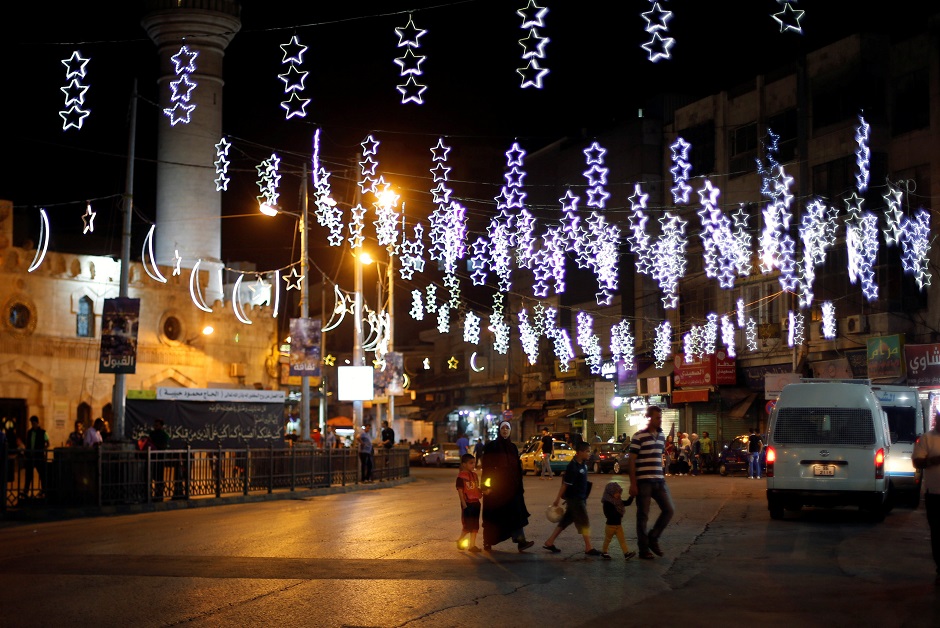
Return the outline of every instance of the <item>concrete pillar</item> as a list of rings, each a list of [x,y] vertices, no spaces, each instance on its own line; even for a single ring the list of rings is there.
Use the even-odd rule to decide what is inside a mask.
[[[147,5],[153,9],[142,18],[142,26],[158,48],[160,75],[158,79],[160,110],[159,117],[155,247],[157,264],[173,265],[177,249],[185,267],[192,268],[199,259],[204,260],[199,269],[207,269],[208,283],[204,296],[209,305],[224,298],[220,279],[221,259],[221,196],[214,184],[216,152],[215,146],[221,138],[223,101],[222,97],[224,49],[241,27],[239,4],[233,0],[216,0],[209,2],[194,0],[175,0],[171,2],[153,0]],[[192,91],[189,103],[196,105],[189,123],[172,125],[162,110],[171,106],[169,82],[177,79],[171,58],[184,45],[199,54],[195,61],[196,71],[189,76],[197,85]]]

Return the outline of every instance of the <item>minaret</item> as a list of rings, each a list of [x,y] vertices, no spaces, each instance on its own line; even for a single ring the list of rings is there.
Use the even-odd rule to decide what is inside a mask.
[[[148,11],[142,19],[142,26],[157,46],[160,60],[159,92],[161,109],[159,122],[155,243],[157,264],[173,265],[177,249],[185,267],[191,268],[201,259],[200,269],[209,270],[209,284],[203,295],[209,305],[223,298],[221,275],[221,196],[215,185],[216,144],[221,140],[223,101],[223,51],[241,27],[239,3],[235,0],[147,0]],[[195,72],[188,76],[196,85],[190,93],[188,104],[195,106],[188,124],[180,122],[175,125],[161,110],[172,107],[170,82],[178,80],[172,58],[184,45],[196,53]]]

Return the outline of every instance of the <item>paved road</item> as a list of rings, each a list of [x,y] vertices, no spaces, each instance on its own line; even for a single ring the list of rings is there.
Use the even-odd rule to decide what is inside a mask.
[[[574,529],[565,531],[556,543],[564,551],[554,556],[538,548],[552,530],[543,513],[560,482],[526,477],[527,502],[533,515],[527,533],[538,545],[522,555],[507,541],[490,554],[471,555],[455,549],[459,526],[454,469],[414,469],[415,481],[395,487],[310,498],[54,522],[5,525],[0,533],[0,622],[4,626],[323,626],[498,627],[554,624],[573,626],[658,626],[681,620],[683,628],[721,624],[773,626],[940,626],[940,604],[934,586],[924,510],[896,510],[882,523],[870,523],[853,510],[807,511],[778,522],[768,519],[762,481],[712,476],[670,478],[678,515],[661,541],[667,556],[650,561],[587,558]],[[595,486],[589,509],[599,544],[603,523],[599,499],[605,482],[625,477],[592,476]],[[635,549],[632,506],[625,519],[628,541]]]

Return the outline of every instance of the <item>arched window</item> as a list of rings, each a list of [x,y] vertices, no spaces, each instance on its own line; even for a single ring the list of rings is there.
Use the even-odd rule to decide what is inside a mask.
[[[91,299],[87,296],[79,298],[76,317],[76,332],[78,337],[92,338],[95,334],[95,326],[93,304]]]

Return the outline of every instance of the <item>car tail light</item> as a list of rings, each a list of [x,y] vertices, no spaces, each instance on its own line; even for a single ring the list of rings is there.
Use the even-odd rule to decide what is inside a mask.
[[[774,468],[776,456],[775,448],[771,447],[766,447],[766,453],[765,464],[766,462],[765,475],[767,477],[774,477]]]
[[[875,479],[883,479],[885,476],[885,458],[884,449],[882,448],[875,453],[874,463],[875,461]]]

